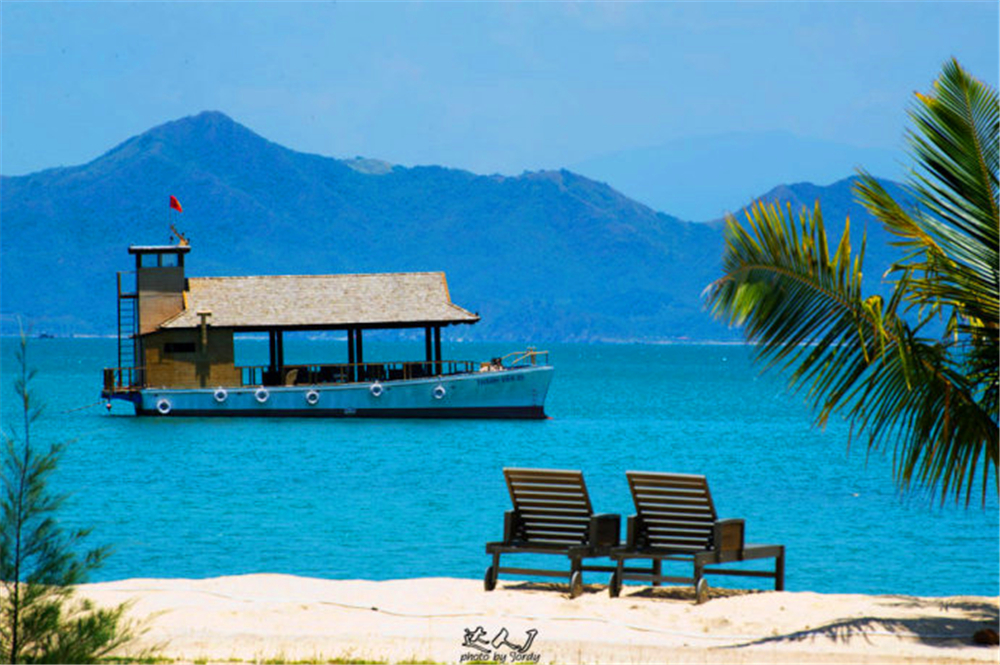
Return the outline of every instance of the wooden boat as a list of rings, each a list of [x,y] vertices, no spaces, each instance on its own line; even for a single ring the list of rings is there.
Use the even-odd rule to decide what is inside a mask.
[[[476,324],[479,316],[452,303],[444,272],[331,275],[295,275],[187,278],[184,259],[192,247],[182,238],[178,245],[128,247],[135,260],[135,270],[118,273],[118,365],[104,370],[103,398],[129,401],[138,415],[169,416],[231,416],[487,418],[545,418],[544,403],[553,373],[547,353],[530,349],[486,362],[444,360],[441,351],[441,330],[446,326]],[[347,362],[323,364],[285,364],[284,333],[300,331],[340,331],[346,334]],[[364,332],[382,329],[424,329],[425,359],[418,361],[367,362],[364,357]],[[236,366],[234,334],[265,333],[269,341],[269,363],[264,366]]]

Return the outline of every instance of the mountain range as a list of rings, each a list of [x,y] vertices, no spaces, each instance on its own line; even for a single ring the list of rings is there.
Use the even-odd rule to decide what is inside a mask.
[[[16,332],[19,318],[39,334],[113,334],[115,330],[115,272],[132,268],[128,244],[168,244],[173,223],[192,241],[187,274],[197,276],[425,271],[446,271],[453,302],[482,315],[478,325],[449,332],[450,338],[510,340],[526,343],[557,341],[608,341],[735,340],[740,334],[715,321],[704,309],[701,293],[719,275],[724,223],[720,220],[688,222],[634,201],[607,185],[567,170],[527,172],[517,176],[482,175],[436,166],[406,168],[373,159],[342,160],[294,151],[271,142],[219,112],[206,112],[161,125],[122,143],[88,164],[0,178],[0,322],[4,333]],[[811,207],[818,198],[831,227],[850,214],[853,229],[866,225],[869,235],[867,283],[874,289],[892,254],[882,230],[853,199],[851,178],[822,188],[806,183],[777,186],[758,198]],[[170,194],[183,204],[182,214],[168,208]]]

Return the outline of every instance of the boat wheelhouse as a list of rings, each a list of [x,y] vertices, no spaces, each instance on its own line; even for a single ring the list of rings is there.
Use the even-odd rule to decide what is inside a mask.
[[[546,353],[530,349],[486,362],[447,360],[442,357],[441,330],[447,326],[476,324],[480,317],[452,303],[444,272],[319,275],[292,275],[190,278],[185,276],[185,259],[191,248],[183,239],[179,245],[128,247],[135,260],[135,271],[118,272],[118,364],[104,370],[102,398],[131,401],[137,415],[180,416],[317,416],[469,418],[545,418],[544,403],[553,372]],[[285,333],[338,331],[346,335],[346,362],[291,364],[285,362]],[[423,329],[425,358],[418,361],[365,361],[364,332],[389,329]],[[267,334],[270,361],[266,365],[237,366],[234,336],[241,333]]]

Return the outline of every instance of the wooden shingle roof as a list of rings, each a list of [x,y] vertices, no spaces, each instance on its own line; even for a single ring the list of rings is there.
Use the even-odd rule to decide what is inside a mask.
[[[479,316],[451,303],[444,272],[392,273],[370,274],[189,278],[184,311],[160,325],[163,329],[196,328],[202,323],[198,312],[212,312],[208,322],[214,327],[229,327],[237,329],[331,329],[353,327],[382,328],[435,326],[478,322]]]

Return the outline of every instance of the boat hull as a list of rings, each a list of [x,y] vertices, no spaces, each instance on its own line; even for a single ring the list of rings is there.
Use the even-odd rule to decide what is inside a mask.
[[[303,385],[291,386],[187,389],[147,388],[131,394],[137,415],[174,417],[179,416],[220,417],[230,416],[299,417],[461,418],[545,419],[544,404],[553,371],[551,365],[492,372],[475,373],[407,380],[368,383]]]

